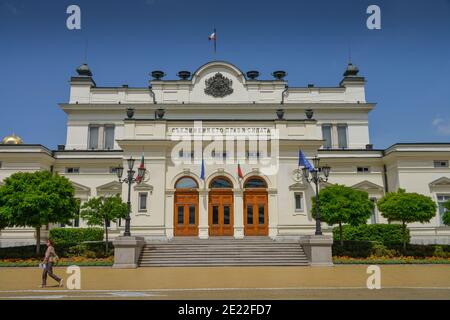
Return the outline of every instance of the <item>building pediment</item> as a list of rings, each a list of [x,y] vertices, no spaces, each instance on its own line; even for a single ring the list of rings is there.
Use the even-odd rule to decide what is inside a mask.
[[[297,182],[289,186],[289,190],[294,191],[300,190],[304,190],[308,188],[307,187],[306,184],[305,184],[301,182]]]
[[[137,184],[134,186],[134,190],[137,191],[151,191],[149,192],[153,191],[153,186],[144,182]]]
[[[383,187],[367,180],[360,182],[350,187],[363,191],[379,192],[383,192],[384,191]]]
[[[116,181],[113,181],[97,187],[97,193],[121,193],[122,189],[122,185],[120,182]]]
[[[91,191],[91,188],[75,182],[71,181],[72,184],[75,190],[75,193],[81,194],[85,194],[89,195]]]
[[[430,188],[439,188],[446,187],[450,188],[450,178],[446,177],[442,177],[435,180],[430,183],[429,184]]]

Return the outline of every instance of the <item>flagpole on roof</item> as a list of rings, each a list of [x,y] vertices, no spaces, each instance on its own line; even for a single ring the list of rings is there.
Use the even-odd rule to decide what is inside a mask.
[[[214,35],[215,33],[214,42],[214,59],[217,60],[216,57],[216,47],[217,35],[215,25],[214,27]]]

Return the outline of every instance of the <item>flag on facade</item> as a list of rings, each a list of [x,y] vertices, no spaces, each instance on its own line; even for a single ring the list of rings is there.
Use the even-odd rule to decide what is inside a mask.
[[[205,180],[205,171],[204,160],[202,157],[201,169],[201,173],[200,178],[201,180]]]
[[[238,176],[240,179],[243,179],[244,176],[239,163],[238,164],[237,170]]]
[[[312,172],[314,170],[314,166],[307,160],[305,155],[302,150],[299,150],[299,161],[298,165],[304,167],[308,169],[308,171]]]
[[[209,41],[214,41],[214,53],[216,53],[216,41],[217,37],[216,34],[216,30],[214,27],[214,30],[212,34],[208,37]]]
[[[141,160],[139,168],[145,168],[144,159],[144,153],[142,153],[141,158]]]
[[[140,168],[142,169],[145,168],[144,158],[144,154],[142,151],[141,159],[139,167]],[[144,178],[142,177],[137,176],[139,177],[136,178],[138,182],[142,182],[140,181]]]

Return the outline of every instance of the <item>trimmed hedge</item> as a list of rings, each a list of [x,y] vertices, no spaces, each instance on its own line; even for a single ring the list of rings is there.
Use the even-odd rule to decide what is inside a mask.
[[[49,234],[49,238],[56,244],[54,245],[61,244],[76,244],[87,241],[103,241],[103,237],[104,231],[102,228],[55,228],[50,230]]]
[[[433,257],[445,257],[450,256],[450,245],[430,245],[408,244],[405,251],[401,243],[396,243],[388,242],[383,245],[378,242],[372,241],[344,241],[344,246],[341,246],[339,241],[334,241],[332,248],[332,256],[345,256],[355,258],[365,258],[376,255],[380,252],[385,252],[387,256],[410,256],[418,258]]]
[[[112,256],[114,251],[112,242],[109,242],[109,250],[107,254],[105,254],[105,241],[99,242],[70,243],[65,243],[55,244],[55,250],[58,256],[62,258],[65,258],[77,256],[82,256],[88,258],[102,258]],[[45,252],[45,247],[38,256],[35,252],[35,245],[27,245],[29,246],[12,247],[0,248],[0,259],[17,258],[29,259],[34,258],[43,259]]]
[[[345,225],[343,227],[343,236],[344,240],[353,241],[374,241],[378,242],[382,244],[393,243],[402,243],[403,237],[402,225],[396,224],[365,224],[357,226]],[[339,231],[339,227],[335,227],[333,230],[333,237],[335,241],[340,241]],[[410,238],[409,229],[407,229],[407,243],[409,243]]]

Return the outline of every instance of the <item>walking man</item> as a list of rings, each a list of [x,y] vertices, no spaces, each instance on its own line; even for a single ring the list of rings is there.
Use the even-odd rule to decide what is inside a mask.
[[[53,244],[51,240],[47,240],[47,250],[46,250],[44,259],[43,263],[44,267],[42,275],[42,283],[41,288],[47,287],[46,286],[47,275],[48,275],[56,281],[58,282],[60,287],[64,286],[63,285],[63,279],[60,278],[54,274],[53,273],[53,265],[56,261],[58,258],[55,251]]]

